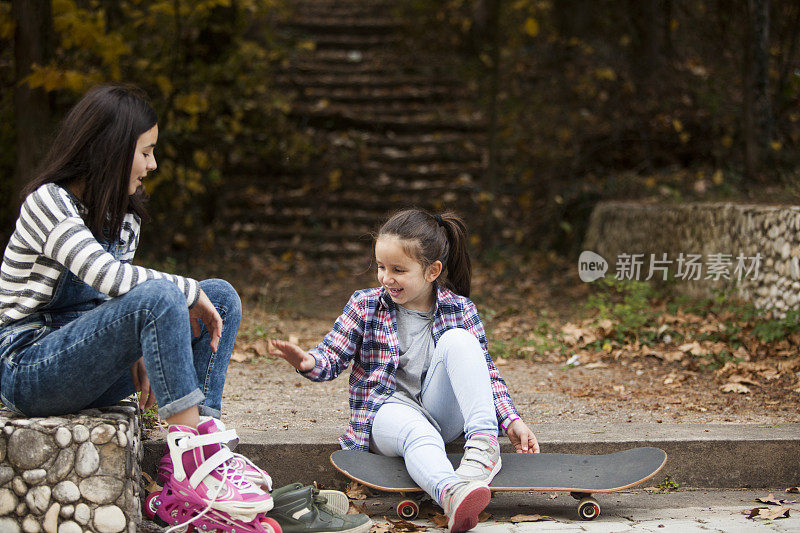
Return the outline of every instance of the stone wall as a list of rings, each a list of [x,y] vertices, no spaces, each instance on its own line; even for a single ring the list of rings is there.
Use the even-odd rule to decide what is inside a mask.
[[[643,266],[640,280],[648,276],[651,259],[660,260],[667,254],[669,271],[676,292],[693,296],[707,296],[715,289],[729,290],[742,299],[752,301],[758,308],[775,309],[777,316],[797,307],[800,302],[800,268],[798,261],[800,250],[800,207],[791,207],[718,203],[691,203],[675,205],[652,205],[624,202],[600,202],[593,211],[583,248],[597,253],[609,262],[608,276],[617,273],[621,258],[627,262],[632,254],[642,254]],[[705,268],[699,279],[676,278],[682,252],[684,260],[691,254],[700,255],[707,268],[713,263],[714,254],[730,255],[716,260],[730,259],[727,279]],[[748,267],[754,265],[757,254],[760,258],[757,275],[752,271],[743,276],[744,268],[735,273],[737,257],[741,256]],[[661,272],[657,271],[653,279],[661,280]]]
[[[60,417],[24,418],[0,407],[0,533],[26,532],[67,533],[134,533],[141,518],[140,488],[141,474],[140,466],[142,451],[138,409],[135,403],[125,402],[118,405],[100,410],[94,409]]]

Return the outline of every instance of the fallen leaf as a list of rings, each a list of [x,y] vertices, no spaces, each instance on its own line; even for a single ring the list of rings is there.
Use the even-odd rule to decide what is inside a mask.
[[[556,493],[549,495],[549,499],[553,500],[558,498],[558,494]]]
[[[657,487],[652,486],[648,487],[645,487],[643,490],[648,493],[659,493],[660,491],[661,490]]]
[[[779,505],[784,504],[785,500],[777,500],[771,492],[766,498],[756,498],[756,501],[767,504],[772,505]]]
[[[392,533],[393,529],[390,523],[375,523],[370,529],[370,533]]]
[[[430,518],[437,527],[447,528],[449,521],[448,517],[443,514],[436,514]]]
[[[531,522],[543,521],[552,520],[552,518],[548,516],[535,514],[533,515],[517,514],[519,515],[512,516],[508,521],[512,523]]]
[[[396,521],[386,518],[392,526],[392,530],[396,532],[405,532],[412,533],[420,531],[425,531],[429,528],[426,526],[418,525],[412,522],[403,519]]]
[[[161,492],[162,488],[150,475],[145,472],[142,472],[142,476],[144,477],[146,482],[147,482],[146,489],[148,493],[157,492]],[[787,491],[788,493],[788,488]]]
[[[720,390],[723,392],[745,394],[747,394],[751,392],[747,386],[740,383],[728,383],[720,387]]]
[[[232,360],[235,362],[244,362],[249,360],[252,356],[244,351],[234,350],[230,358]]]
[[[800,493],[800,487],[790,487],[785,490],[785,492],[790,493]]]
[[[488,521],[491,517],[492,519],[492,514],[485,511],[484,511],[480,513],[478,518],[479,522],[483,522]]]
[[[495,365],[498,366],[504,366],[508,364],[508,360],[502,357],[498,357],[495,361]]]
[[[369,496],[369,491],[367,487],[358,483],[354,481],[348,483],[345,490],[346,495],[351,499],[358,500],[364,500]]]
[[[773,520],[781,518],[786,518],[790,517],[790,508],[776,507],[769,508],[763,507],[759,507],[751,509],[743,511],[743,514],[748,515],[747,518],[752,519],[756,517],[762,518],[766,520]]]
[[[605,363],[601,362],[593,362],[593,363],[586,364],[584,368],[588,369],[592,369],[607,368],[609,365]]]

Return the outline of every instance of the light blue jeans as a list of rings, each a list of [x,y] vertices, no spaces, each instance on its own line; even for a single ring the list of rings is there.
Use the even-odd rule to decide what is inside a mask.
[[[199,338],[192,337],[185,296],[174,283],[161,279],[148,280],[122,296],[107,299],[70,273],[65,272],[49,305],[44,310],[0,330],[0,397],[8,408],[28,416],[46,416],[71,413],[87,408],[111,405],[135,392],[129,369],[136,360],[143,356],[146,371],[159,406],[159,416],[165,419],[197,404],[201,415],[219,417],[224,383],[241,316],[241,301],[230,283],[216,279],[201,281],[200,285],[224,320],[222,334],[217,352],[212,354],[209,334],[204,325]]]
[[[477,432],[497,436],[498,426],[489,373],[483,351],[477,339],[466,330],[457,328],[446,331],[440,338],[433,353],[431,364],[422,387],[421,397],[422,403],[441,429],[441,434],[420,411],[411,406],[397,403],[384,403],[377,412],[371,429],[371,449],[382,455],[403,457],[408,471],[414,481],[439,503],[445,486],[460,480],[446,456],[445,444],[464,434],[468,438]]]

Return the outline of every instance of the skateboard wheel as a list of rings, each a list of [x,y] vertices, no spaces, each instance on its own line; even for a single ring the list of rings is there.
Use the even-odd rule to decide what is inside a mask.
[[[418,516],[419,512],[419,507],[417,503],[411,500],[403,500],[398,503],[396,510],[398,517],[408,520],[414,519]]]
[[[600,507],[597,501],[594,498],[586,497],[581,499],[578,505],[578,513],[581,519],[586,520],[594,520],[600,513]]]
[[[161,503],[159,497],[161,492],[153,492],[148,495],[145,499],[143,511],[148,518],[152,520],[156,515],[156,513]]]

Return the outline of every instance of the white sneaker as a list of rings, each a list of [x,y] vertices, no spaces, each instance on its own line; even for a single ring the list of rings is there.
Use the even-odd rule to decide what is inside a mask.
[[[447,487],[442,497],[442,506],[448,519],[448,528],[451,533],[457,533],[467,531],[477,526],[479,516],[488,504],[491,498],[491,492],[487,484],[481,481],[462,481],[451,484]]]
[[[501,459],[499,445],[493,445],[489,436],[483,435],[476,435],[467,440],[465,447],[465,452],[458,468],[455,472],[464,480],[469,481],[483,481],[489,484],[501,468]]]

